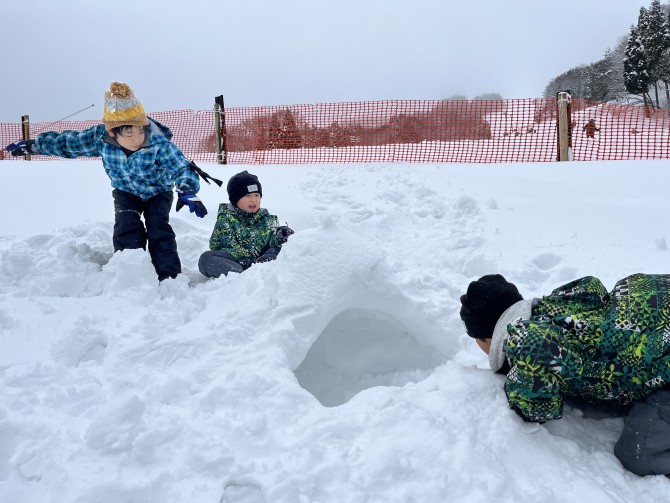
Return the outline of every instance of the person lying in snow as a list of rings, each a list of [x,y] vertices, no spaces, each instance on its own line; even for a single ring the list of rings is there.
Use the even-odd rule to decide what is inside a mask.
[[[460,315],[468,334],[488,356],[491,370],[506,375],[504,388],[510,407],[526,421],[541,422],[561,418],[565,396],[593,402],[617,405],[633,404],[614,452],[624,467],[639,475],[670,474],[670,322],[670,275],[635,274],[619,280],[609,294],[598,278],[588,276],[563,285],[544,297],[524,300],[515,285],[506,281],[500,274],[485,275],[470,284],[461,299]]]
[[[142,105],[128,85],[120,82],[112,82],[105,96],[102,124],[82,131],[45,132],[33,140],[22,140],[5,147],[13,156],[34,155],[60,156],[65,158],[88,157],[101,157],[103,166],[111,181],[115,215],[115,221],[112,240],[115,252],[129,249],[148,248],[159,281],[177,276],[182,270],[178,254],[175,234],[169,223],[169,215],[173,198],[172,188],[176,185],[178,194],[177,211],[185,205],[201,219],[208,212],[196,194],[199,190],[199,179],[191,161],[186,158],[178,147],[171,142],[172,134],[169,128],[152,119],[148,119]],[[146,225],[140,220],[143,213]]]
[[[220,204],[214,229],[209,241],[210,250],[203,253],[199,259],[198,266],[201,273],[207,277],[218,277],[232,272],[241,273],[253,264],[275,260],[283,245],[294,232],[287,226],[278,226],[278,218],[261,207],[262,187],[258,177],[246,171],[233,175],[227,184],[227,188],[230,204],[224,203]]]

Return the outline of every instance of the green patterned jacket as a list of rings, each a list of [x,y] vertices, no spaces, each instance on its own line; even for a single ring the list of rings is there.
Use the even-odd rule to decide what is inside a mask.
[[[563,396],[574,396],[590,401],[606,401],[623,404],[642,398],[670,382],[670,275],[652,275],[634,274],[617,282],[612,292],[608,294],[601,281],[591,276],[576,280],[556,289],[533,307],[530,319],[515,321],[507,325],[508,338],[506,352],[511,369],[504,384],[510,406],[527,420],[541,422],[562,417]]]
[[[227,203],[219,204],[216,222],[210,239],[209,244],[211,250],[224,250],[230,253],[233,258],[245,268],[249,267],[253,262],[269,248],[282,248],[276,241],[276,236],[275,232],[278,225],[278,218],[263,208],[253,213],[243,211]]]

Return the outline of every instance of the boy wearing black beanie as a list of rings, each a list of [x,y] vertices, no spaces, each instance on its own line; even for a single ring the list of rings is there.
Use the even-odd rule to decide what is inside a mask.
[[[625,468],[639,475],[661,474],[670,476],[670,319],[670,275],[637,273],[619,280],[609,292],[598,278],[587,276],[564,284],[543,297],[524,300],[516,287],[499,274],[486,275],[470,283],[461,300],[460,314],[467,333],[488,356],[491,369],[506,375],[504,390],[510,407],[526,421],[542,423],[562,417],[565,397],[612,406],[613,413],[632,403],[621,435],[615,445],[614,453]]]
[[[278,217],[261,208],[262,186],[257,176],[244,170],[230,178],[227,187],[230,204],[222,203],[219,207],[216,223],[209,242],[210,250],[201,255],[198,265],[200,272],[207,277],[218,277],[232,272],[241,273],[255,263],[267,262],[276,259],[281,247],[294,231],[287,226],[278,226]]]

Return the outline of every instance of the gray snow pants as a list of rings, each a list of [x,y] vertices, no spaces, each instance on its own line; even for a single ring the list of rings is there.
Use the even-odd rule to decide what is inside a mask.
[[[670,390],[662,390],[651,394],[644,401],[635,402],[626,419],[623,431],[614,448],[614,453],[626,469],[640,476],[649,475],[670,475]]]
[[[231,272],[240,273],[244,271],[244,268],[239,263],[238,264],[228,252],[220,250],[215,250],[202,253],[199,259],[198,264],[199,271],[205,276],[209,278],[213,277],[217,278],[222,275],[226,275]]]

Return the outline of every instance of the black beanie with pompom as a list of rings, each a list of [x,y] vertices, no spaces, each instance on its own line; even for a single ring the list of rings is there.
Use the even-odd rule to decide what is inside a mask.
[[[469,336],[478,339],[484,339],[491,338],[496,324],[502,313],[515,303],[523,299],[517,288],[514,284],[507,282],[503,276],[498,274],[484,275],[479,279],[470,283],[465,294],[461,296],[461,306],[460,315]]]

